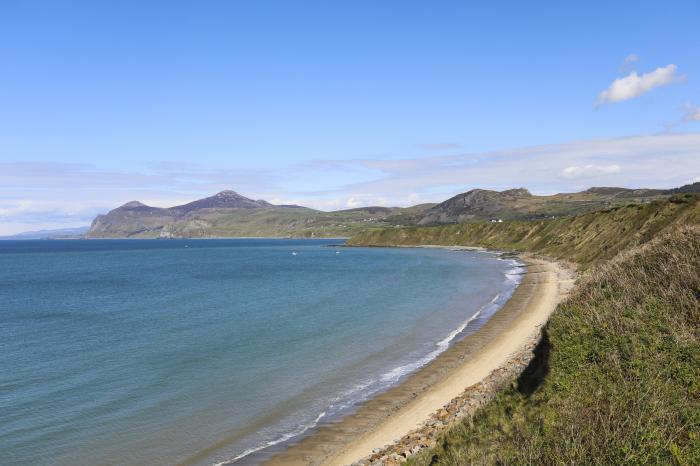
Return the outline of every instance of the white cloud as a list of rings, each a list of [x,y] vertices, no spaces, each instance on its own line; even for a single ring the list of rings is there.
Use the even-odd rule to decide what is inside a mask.
[[[700,121],[700,107],[693,106],[693,105],[689,103],[685,105],[686,112],[683,121],[687,122],[696,121]]]
[[[635,53],[628,55],[625,59],[623,63],[624,65],[628,65],[632,63],[636,62],[640,59],[639,58]]]
[[[616,164],[606,165],[607,166],[599,165],[590,164],[583,166],[571,166],[564,168],[561,172],[561,176],[567,179],[584,179],[593,178],[605,175],[617,174],[621,172],[620,166]]]
[[[666,131],[671,131],[676,128],[686,123],[696,122],[700,122],[700,107],[694,106],[691,102],[687,102],[679,109],[684,113],[683,117],[674,122],[668,123],[664,123],[663,125]]]
[[[345,200],[345,206],[348,208],[355,208],[369,206],[388,206],[390,203],[389,199],[383,196],[376,196],[369,194],[357,194],[350,197]]]
[[[356,208],[361,206],[363,204],[355,197],[351,197],[347,199],[345,203],[348,208]]]
[[[110,204],[90,201],[72,202],[68,203],[60,201],[19,199],[21,200],[0,200],[0,235],[12,234],[24,231],[73,227],[80,227],[89,225],[96,215],[110,208]]]
[[[302,201],[298,199],[294,199],[275,197],[271,197],[273,198],[267,198],[263,199],[272,204],[279,205],[299,205],[303,202]],[[191,199],[187,201],[187,202],[191,201]]]
[[[55,221],[67,218],[73,220],[87,220],[87,223],[93,219],[95,215],[106,207],[104,203],[85,201],[78,204],[71,203],[67,204],[59,201],[43,200],[25,200],[14,201],[0,201],[0,222],[11,220],[21,217],[26,219],[39,217],[44,220],[49,218]]]
[[[626,72],[634,68],[634,63],[639,62],[639,58],[636,54],[632,53],[625,58],[620,68],[620,72]]]
[[[627,77],[617,79],[605,90],[600,93],[596,102],[596,107],[608,103],[616,103],[638,97],[648,92],[657,87],[665,86],[680,81],[683,77],[676,75],[677,67],[675,64],[670,64],[664,67],[660,67],[646,74],[638,75],[636,71],[631,72]]]
[[[420,202],[433,202],[445,200],[455,194],[474,188],[495,189],[499,190],[523,186],[538,194],[548,194],[581,190],[595,185],[589,176],[596,175],[605,176],[605,186],[668,188],[687,183],[687,173],[700,173],[700,133],[663,133],[655,135],[644,135],[622,138],[576,141],[483,153],[470,153],[448,156],[384,160],[362,159],[344,161],[346,166],[357,165],[372,168],[380,174],[364,182],[343,186],[332,192],[306,193],[307,203],[316,203],[315,196],[338,196],[359,193],[370,193],[388,198],[390,205],[411,205]],[[579,167],[569,171],[569,178],[563,176],[563,171],[570,167]],[[590,165],[604,169],[585,168]]]
[[[442,201],[460,192],[475,188],[495,189],[499,190],[523,186],[538,194],[578,191],[596,185],[631,187],[668,188],[685,184],[700,173],[700,132],[668,133],[620,138],[576,141],[480,153],[468,153],[416,158],[323,160],[292,166],[281,166],[274,169],[240,171],[227,169],[170,168],[166,170],[150,168],[144,172],[107,172],[85,165],[33,163],[0,163],[0,235],[26,230],[87,225],[94,216],[131,200],[140,200],[153,205],[168,206],[203,197],[225,189],[233,189],[251,198],[297,204],[324,210],[332,210],[372,205],[402,206]],[[292,186],[285,181],[290,178],[303,180]],[[315,170],[323,175],[308,177]]]

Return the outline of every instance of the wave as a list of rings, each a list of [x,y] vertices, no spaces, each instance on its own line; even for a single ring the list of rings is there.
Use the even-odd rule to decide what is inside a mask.
[[[416,371],[429,363],[449,348],[450,344],[468,328],[469,324],[483,315],[487,317],[500,308],[521,281],[524,270],[524,264],[515,259],[498,258],[500,260],[510,262],[513,267],[505,272],[506,282],[512,285],[503,293],[498,293],[486,304],[482,306],[473,314],[443,339],[434,344],[437,348],[418,360],[393,368],[375,379],[370,379],[356,385],[330,400],[330,404],[311,422],[281,435],[277,438],[260,444],[244,451],[232,458],[215,464],[212,466],[226,466],[231,465],[243,458],[267,448],[287,441],[304,433],[318,425],[321,420],[330,412],[334,414],[340,414],[350,407],[366,400],[377,393],[394,385],[405,376]]]
[[[433,360],[448,348],[450,343],[461,333],[465,330],[469,323],[470,323],[479,317],[483,308],[480,309],[442,340],[436,343],[437,348],[419,360],[397,367],[389,371],[379,378],[383,381],[390,381],[394,382],[399,380],[403,376],[408,374],[424,366]],[[497,294],[494,300],[498,298]]]
[[[231,459],[216,463],[212,466],[225,466],[230,465],[243,458],[261,450],[284,442],[304,433],[317,425],[322,418],[326,415],[326,411],[322,411],[315,419],[315,420],[308,424],[300,426],[296,429],[285,434],[274,440],[269,441],[252,448],[248,449]]]
[[[504,259],[502,258],[498,260],[509,261],[513,268],[505,272],[506,280],[512,282],[517,285],[521,282],[522,278],[525,268],[523,263],[515,259]]]

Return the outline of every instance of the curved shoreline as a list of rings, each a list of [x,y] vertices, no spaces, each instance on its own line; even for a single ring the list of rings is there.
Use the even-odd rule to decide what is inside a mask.
[[[343,465],[352,463],[368,456],[423,425],[430,416],[461,395],[465,389],[476,384],[507,363],[510,357],[526,346],[540,330],[558,303],[570,287],[571,273],[560,264],[539,258],[520,256],[525,265],[526,273],[508,301],[488,321],[472,334],[457,342],[425,366],[407,378],[403,383],[363,403],[356,412],[333,424],[323,426],[314,434],[289,447],[266,461],[266,465]]]

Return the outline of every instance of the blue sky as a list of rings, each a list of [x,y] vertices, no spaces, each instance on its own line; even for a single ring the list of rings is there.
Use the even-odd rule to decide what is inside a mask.
[[[370,204],[404,205],[442,199],[474,187],[499,189],[522,186],[543,194],[601,185],[667,187],[694,181],[700,177],[700,64],[698,29],[700,2],[462,2],[363,1],[341,2],[157,2],[7,1],[0,8],[0,234],[29,229],[84,225],[96,214],[135,198],[156,205],[170,205],[228,189],[277,202],[296,202],[327,210]]]

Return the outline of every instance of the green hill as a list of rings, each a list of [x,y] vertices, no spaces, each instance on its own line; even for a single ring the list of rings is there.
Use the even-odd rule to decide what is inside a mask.
[[[455,196],[439,204],[424,204],[403,208],[374,206],[328,212],[295,205],[274,205],[263,200],[252,200],[233,191],[226,191],[182,205],[166,208],[152,207],[136,201],[129,202],[95,218],[87,235],[91,238],[129,237],[134,238],[275,236],[309,237],[352,236],[367,228],[476,222],[492,219],[527,220],[558,218],[633,203],[647,203],[654,200],[669,198],[672,190],[635,189],[604,187],[590,189],[577,193],[562,193],[549,196],[536,196],[521,188],[499,192],[490,190],[476,189]],[[687,186],[673,190],[680,193],[695,188]]]
[[[422,225],[444,224],[495,219],[506,220],[534,220],[573,215],[600,210],[604,208],[630,204],[634,202],[639,203],[668,197],[671,192],[651,189],[631,189],[615,187],[593,187],[581,192],[571,193],[562,193],[545,196],[534,195],[524,188],[506,190],[501,192],[482,189],[475,189],[455,196],[427,210],[417,224]]]
[[[544,221],[465,224],[436,227],[378,230],[359,235],[350,242],[356,245],[398,245],[421,244],[467,245],[534,252],[577,262],[585,272],[567,300],[559,305],[548,322],[531,364],[514,384],[476,412],[475,417],[458,422],[441,435],[436,446],[408,460],[413,466],[488,464],[518,465],[581,464],[700,464],[700,205],[696,194],[675,194],[670,200],[621,207],[569,218]]]
[[[322,237],[349,236],[369,227],[415,224],[425,210],[435,204],[425,204],[407,208],[389,207],[367,207],[330,212],[326,212],[295,205],[274,205],[262,200],[252,200],[232,191],[223,191],[215,195],[178,206],[163,208],[148,206],[137,201],[132,201],[95,218],[86,237],[91,238],[183,238],[232,237],[259,236]]]
[[[362,232],[349,240],[348,245],[381,246],[410,245],[460,245],[533,252],[576,262],[584,266],[610,258],[620,251],[645,242],[661,232],[675,225],[700,223],[700,209],[699,196],[692,194],[677,194],[668,199],[611,208],[607,210],[554,219],[535,221],[478,222],[444,225],[445,226],[374,229]]]
[[[676,464],[683,465],[700,464],[700,272],[700,228],[693,226],[676,228],[589,271],[566,301],[560,304],[547,325],[539,354],[514,386],[498,395],[471,419],[457,424],[442,435],[436,448],[423,452],[408,463],[414,465],[520,464]],[[543,378],[535,377],[539,373],[547,373]]]

